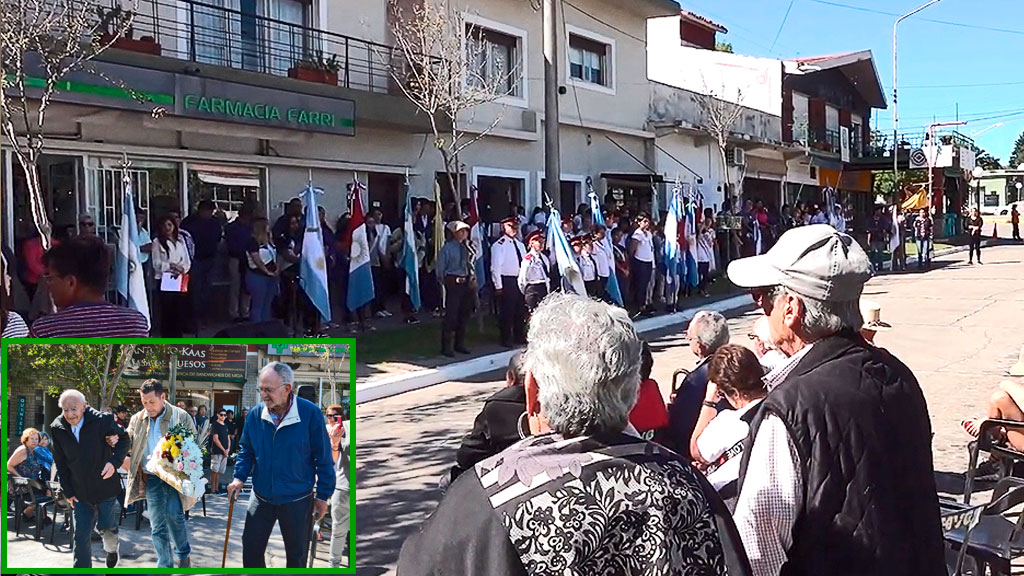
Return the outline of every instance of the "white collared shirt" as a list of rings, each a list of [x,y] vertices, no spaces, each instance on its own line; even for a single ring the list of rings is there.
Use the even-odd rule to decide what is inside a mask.
[[[84,413],[83,415],[77,424],[72,426],[71,430],[75,437],[76,441],[80,442],[80,432],[84,423]]]

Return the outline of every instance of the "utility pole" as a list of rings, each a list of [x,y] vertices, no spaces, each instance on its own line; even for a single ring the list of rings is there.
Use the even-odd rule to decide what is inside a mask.
[[[560,185],[559,84],[558,46],[559,42],[558,13],[560,0],[543,0],[544,53],[545,61],[544,79],[545,83],[545,184],[544,189],[550,202],[554,202],[559,196]],[[541,205],[546,204],[542,197]]]
[[[898,25],[904,20],[914,15],[941,0],[932,0],[927,3],[906,14],[899,17],[895,22],[893,28],[893,131],[894,135],[893,148],[893,173],[894,188],[893,193],[895,202],[899,202],[902,199],[898,197],[899,188],[898,173],[899,129],[898,96]]]

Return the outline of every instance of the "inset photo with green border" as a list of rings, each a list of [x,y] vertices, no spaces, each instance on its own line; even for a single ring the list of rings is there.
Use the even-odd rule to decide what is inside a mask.
[[[93,339],[6,339],[0,346],[2,365],[0,431],[4,445],[2,568],[2,573],[105,574],[355,574],[355,405],[356,345],[354,339],[237,340]]]

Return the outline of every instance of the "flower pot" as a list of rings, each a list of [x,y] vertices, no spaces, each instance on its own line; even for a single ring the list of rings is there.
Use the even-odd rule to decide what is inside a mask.
[[[291,78],[316,83],[328,85],[338,85],[338,73],[298,66],[290,68],[287,75]]]
[[[119,37],[113,40],[112,47],[122,50],[159,56],[162,52],[161,45],[157,43],[153,37],[147,36],[137,40],[126,37]],[[113,38],[108,35],[102,35],[99,42],[104,45],[109,44]]]

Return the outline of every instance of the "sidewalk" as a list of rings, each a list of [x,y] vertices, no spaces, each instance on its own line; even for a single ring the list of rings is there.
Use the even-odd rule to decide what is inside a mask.
[[[68,532],[60,532],[60,525],[64,518],[62,511],[58,516],[54,543],[50,544],[50,527],[46,526],[39,541],[33,539],[35,524],[23,525],[20,535],[14,534],[14,517],[9,513],[7,517],[7,564],[14,568],[38,569],[57,568],[71,568],[73,564]],[[192,568],[220,568],[227,525],[228,504],[226,495],[207,495],[205,516],[201,501],[192,509],[187,523],[190,543]],[[145,514],[139,530],[135,530],[135,515],[130,513],[124,519],[119,529],[120,560],[116,568],[153,568],[158,561],[152,544],[151,527]],[[243,495],[234,506],[226,564],[228,568],[242,566],[242,538],[248,501]],[[275,525],[266,552],[267,568],[286,568],[285,552],[279,526]],[[313,566],[319,568],[329,568],[329,533],[325,531],[316,548],[316,559]],[[93,540],[93,568],[105,568],[105,555],[102,542]],[[52,520],[52,506],[49,513]]]

